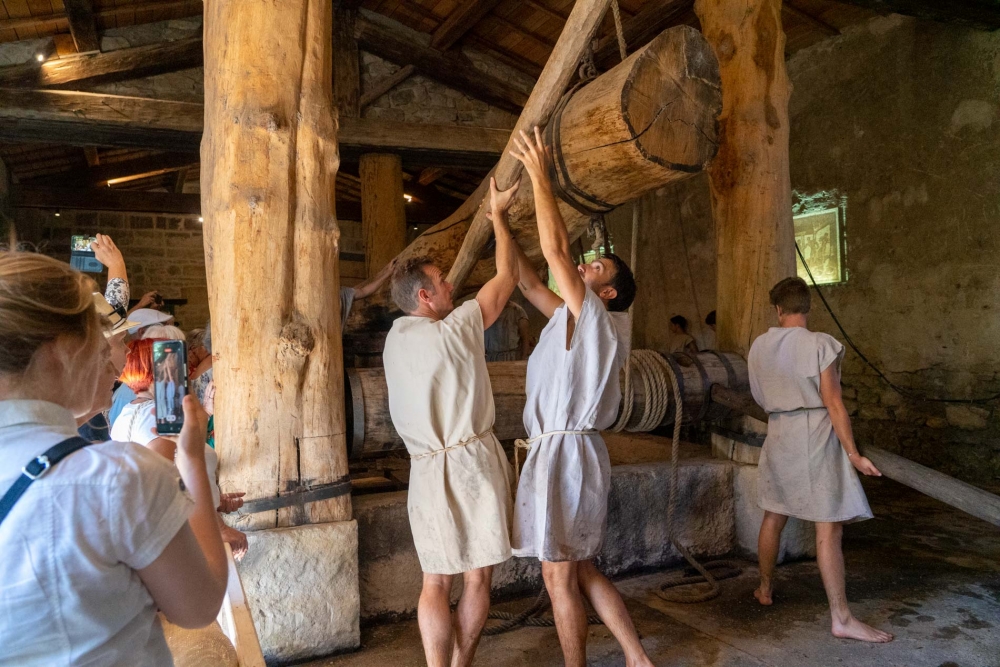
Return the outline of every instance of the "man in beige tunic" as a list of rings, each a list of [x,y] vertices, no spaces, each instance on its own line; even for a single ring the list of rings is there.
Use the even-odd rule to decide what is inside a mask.
[[[418,606],[418,622],[429,667],[462,667],[470,664],[488,615],[492,566],[510,559],[511,471],[506,457],[493,432],[494,402],[485,360],[484,330],[497,319],[517,283],[517,261],[505,214],[517,186],[501,194],[491,179],[491,213],[496,240],[497,275],[482,287],[476,297],[454,309],[451,285],[444,280],[442,272],[429,258],[415,258],[401,263],[392,274],[392,298],[406,315],[396,320],[387,338],[383,355],[391,418],[411,457],[408,503],[411,531],[424,575],[423,587]],[[464,591],[452,623],[449,598],[453,576],[463,573]]]
[[[754,595],[763,606],[772,604],[772,581],[782,531],[789,516],[816,523],[817,559],[832,614],[832,633],[838,637],[878,643],[891,641],[892,635],[862,623],[852,615],[846,600],[844,562],[841,543],[844,524],[873,517],[856,471],[873,476],[881,475],[872,462],[858,452],[841,392],[840,369],[844,346],[826,333],[808,331],[807,324],[811,296],[805,281],[796,277],[782,280],[770,291],[770,303],[776,308],[779,324],[755,340],[748,355],[749,378],[754,399],[769,413],[768,432],[759,463],[759,506],[766,511],[759,535],[758,553],[761,582]]]

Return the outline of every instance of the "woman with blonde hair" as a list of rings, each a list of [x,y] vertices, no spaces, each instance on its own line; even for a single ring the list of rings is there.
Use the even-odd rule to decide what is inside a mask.
[[[0,666],[100,664],[137,666],[173,664],[155,610],[177,625],[198,628],[215,620],[226,588],[227,562],[215,517],[204,456],[205,414],[191,397],[184,400],[185,426],[178,440],[176,468],[158,454],[133,443],[108,442],[89,445],[76,439],[77,419],[89,414],[107,390],[109,347],[103,333],[106,326],[93,305],[94,281],[59,261],[32,253],[0,253],[0,495],[0,662]]]

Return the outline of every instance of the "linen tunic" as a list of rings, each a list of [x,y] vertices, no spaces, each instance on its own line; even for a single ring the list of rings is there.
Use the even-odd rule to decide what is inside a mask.
[[[553,431],[601,430],[610,427],[617,417],[621,395],[618,373],[628,355],[627,316],[623,313],[609,313],[599,298],[588,288],[569,348],[566,344],[570,310],[564,305],[557,309],[540,336],[539,343],[528,360],[524,422],[529,438]],[[610,461],[605,443],[598,433],[586,435],[553,434],[532,443],[522,469],[515,503],[513,541],[514,555],[554,562],[588,560],[599,555],[605,534],[610,480]]]
[[[455,574],[500,563],[510,558],[511,470],[504,452],[492,432],[495,414],[492,390],[485,360],[483,316],[478,302],[473,298],[439,321],[424,317],[407,316],[397,319],[387,337],[383,355],[392,421],[412,458],[409,482],[408,511],[413,539],[424,573]]]
[[[815,522],[849,522],[867,519],[873,516],[856,472],[835,433],[820,393],[820,374],[832,364],[842,362],[845,347],[829,335],[799,327],[772,328],[753,342],[748,358],[749,379],[754,398],[769,414],[768,431],[759,462],[758,494],[760,507],[767,511]]]

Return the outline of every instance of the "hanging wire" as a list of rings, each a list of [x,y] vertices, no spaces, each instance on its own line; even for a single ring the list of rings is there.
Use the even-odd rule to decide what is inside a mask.
[[[796,252],[825,308],[838,328],[844,339],[861,360],[868,366],[891,388],[903,396],[919,401],[945,403],[974,404],[989,403],[1000,399],[1000,392],[987,397],[963,399],[953,398],[937,398],[920,395],[912,389],[901,387],[888,378],[885,373],[872,362],[868,358],[858,347],[844,328],[819,287],[799,246],[796,241]]]

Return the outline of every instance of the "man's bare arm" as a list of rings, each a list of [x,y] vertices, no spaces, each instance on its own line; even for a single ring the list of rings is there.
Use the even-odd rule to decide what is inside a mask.
[[[515,244],[507,222],[506,212],[520,183],[502,193],[498,191],[495,180],[491,176],[490,212],[489,216],[493,223],[496,246],[496,262],[497,274],[481,288],[476,297],[482,312],[484,328],[488,328],[497,320],[510,297],[517,283],[518,275],[517,257],[514,250]]]
[[[379,289],[389,277],[395,267],[397,260],[394,258],[374,277],[354,287],[354,299],[359,300],[364,299],[371,295]]]
[[[833,363],[821,372],[820,383],[820,391],[822,400],[829,414],[832,426],[841,444],[853,466],[861,473],[872,476],[881,476],[880,472],[870,460],[859,453],[854,439],[849,415],[843,402],[839,370],[836,363]]]
[[[587,290],[571,252],[567,228],[558,209],[549,176],[548,168],[550,157],[548,148],[544,146],[539,128],[535,126],[533,138],[522,131],[520,140],[514,138],[518,150],[510,154],[523,163],[532,181],[541,250],[555,279],[563,299],[575,318],[579,316]]]
[[[553,292],[547,286],[540,278],[523,251],[515,240],[515,252],[517,256],[519,273],[518,286],[525,298],[547,318],[551,318],[556,309],[563,304],[563,300]]]

